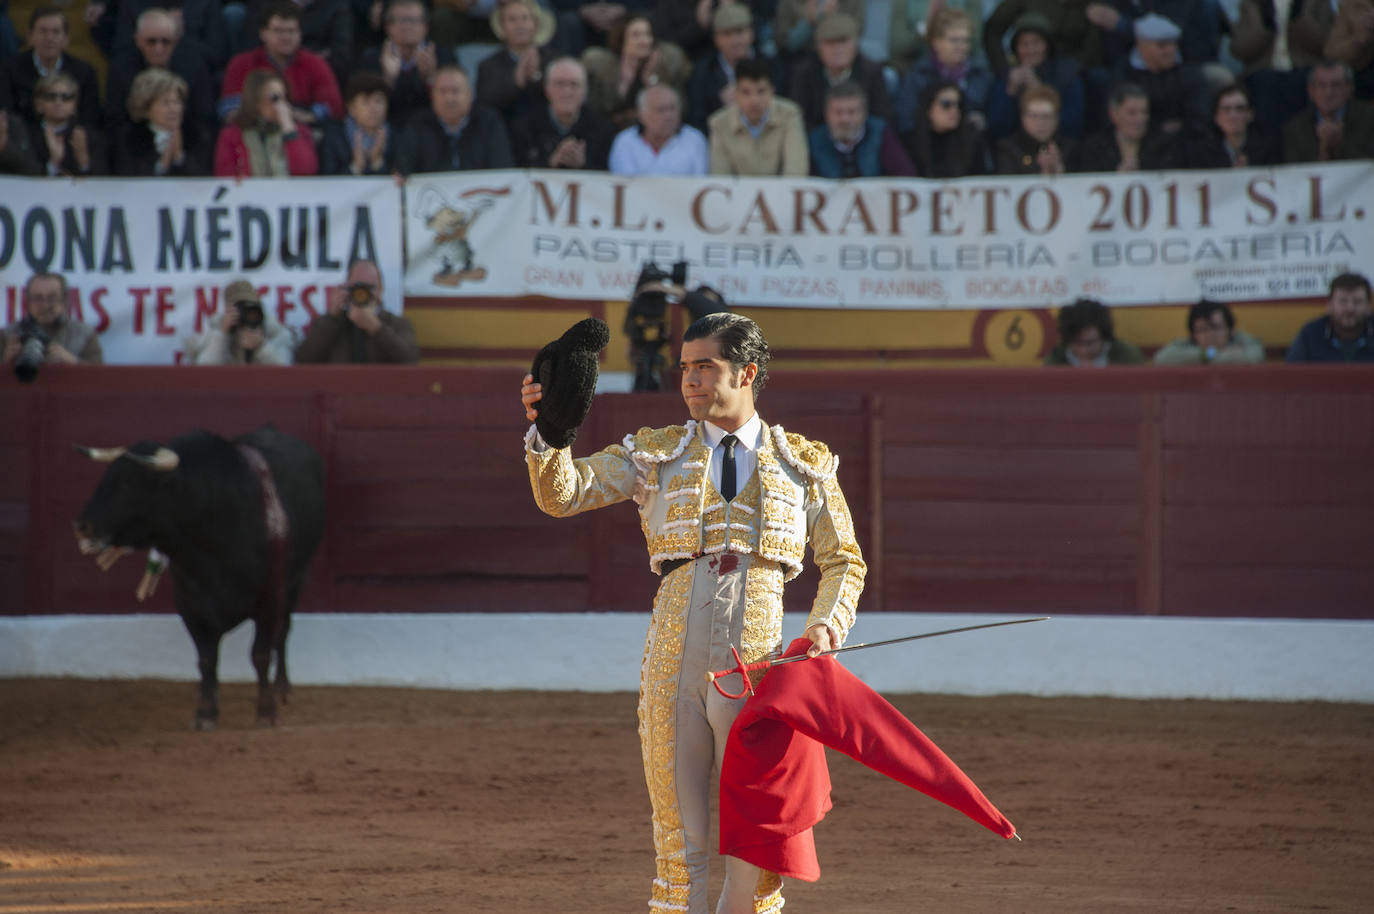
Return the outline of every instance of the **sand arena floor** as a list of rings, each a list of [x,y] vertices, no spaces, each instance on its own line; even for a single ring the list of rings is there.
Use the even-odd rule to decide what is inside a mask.
[[[254,728],[251,686],[225,686],[220,729],[210,734],[190,731],[194,685],[159,681],[0,680],[0,914],[291,912],[501,914],[644,912],[653,865],[632,695],[298,687],[276,730]],[[1216,912],[1369,912],[1374,903],[1374,705],[1352,705],[889,696],[962,766],[1020,829],[1025,842],[1006,842],[943,806],[832,753],[835,809],[816,831],[823,876],[818,884],[788,882],[788,914]]]

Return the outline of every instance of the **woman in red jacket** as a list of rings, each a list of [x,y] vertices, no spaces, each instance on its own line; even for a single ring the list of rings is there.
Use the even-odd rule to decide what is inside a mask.
[[[296,126],[285,82],[273,70],[259,69],[249,74],[245,82],[241,105],[230,122],[220,132],[216,146],[214,174],[218,177],[253,177],[314,175],[318,173],[318,160],[309,129]]]

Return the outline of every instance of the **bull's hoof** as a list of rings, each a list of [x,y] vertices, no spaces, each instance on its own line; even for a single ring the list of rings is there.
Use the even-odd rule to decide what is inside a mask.
[[[193,729],[204,732],[209,732],[214,731],[217,727],[217,720],[212,718],[197,716],[193,723]]]
[[[260,728],[274,728],[277,724],[277,717],[274,715],[265,715],[260,713],[256,719],[256,725]]]

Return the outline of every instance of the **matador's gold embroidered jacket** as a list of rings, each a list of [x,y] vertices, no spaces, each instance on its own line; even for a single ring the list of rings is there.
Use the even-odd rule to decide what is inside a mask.
[[[526,438],[527,462],[537,507],[553,517],[568,516],[632,499],[637,503],[652,570],[658,573],[663,562],[725,552],[751,554],[781,565],[785,581],[796,577],[802,569],[805,545],[809,542],[822,576],[807,624],[827,623],[842,644],[852,626],[866,571],[848,509],[836,479],[838,460],[825,445],[765,424],[757,457],[758,511],[738,501],[726,505],[707,480],[710,451],[695,420],[684,425],[642,429],[616,444],[585,458],[573,459],[568,449],[535,451],[533,426]],[[770,620],[769,629],[780,630],[781,618]]]

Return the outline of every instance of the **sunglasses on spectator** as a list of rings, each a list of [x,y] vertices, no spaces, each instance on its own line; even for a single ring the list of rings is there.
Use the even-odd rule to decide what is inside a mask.
[[[52,101],[73,101],[77,98],[77,94],[73,92],[44,92],[40,97],[45,100]]]
[[[1219,109],[1221,112],[1234,113],[1242,113],[1250,110],[1250,105],[1243,103],[1237,103],[1233,104],[1222,104]]]
[[[144,41],[149,44],[154,45],[171,45],[175,43],[175,39],[168,37],[145,37]]]

